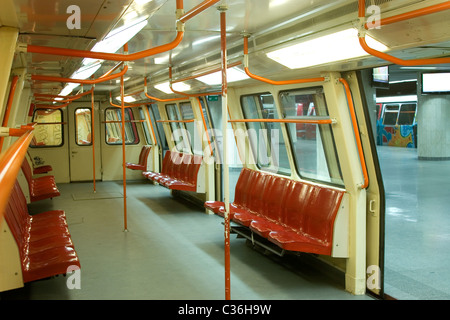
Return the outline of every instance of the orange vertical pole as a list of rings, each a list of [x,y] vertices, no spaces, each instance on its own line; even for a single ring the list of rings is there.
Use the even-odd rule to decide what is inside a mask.
[[[95,117],[94,98],[94,91],[92,88],[91,97],[91,139],[93,154],[93,190],[95,194],[96,192],[96,171],[95,152],[95,120],[94,122]]]
[[[11,109],[14,98],[15,92],[17,85],[19,76],[14,76],[11,83],[10,91],[4,116],[3,119],[2,125],[3,127],[7,127]],[[0,137],[0,151],[2,150],[4,139],[4,137]]]
[[[229,169],[227,161],[227,151],[228,147],[227,130],[228,93],[227,78],[227,54],[226,31],[226,13],[227,7],[223,6],[219,7],[220,13],[221,43],[222,73],[222,120],[223,142],[223,165],[224,175],[223,173],[224,181],[224,194],[225,212],[224,216],[225,220],[224,232],[225,244],[225,262],[224,260],[225,268],[225,300],[231,300],[230,259],[230,214],[229,191]]]
[[[122,139],[122,158],[123,164],[122,162],[123,172],[123,191],[124,213],[124,231],[126,232],[128,231],[127,226],[127,212],[126,179],[126,164],[125,166],[126,161],[125,150],[125,114],[124,109],[125,111],[124,98],[124,78],[122,74],[121,79],[121,109]]]

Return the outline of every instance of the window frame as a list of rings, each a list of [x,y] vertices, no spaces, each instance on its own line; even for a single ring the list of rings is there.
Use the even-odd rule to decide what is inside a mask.
[[[329,181],[321,179],[316,169],[314,173],[315,177],[311,175],[305,174],[305,170],[300,169],[301,160],[297,155],[295,143],[289,125],[295,125],[295,131],[297,135],[297,124],[287,124],[286,130],[293,158],[293,169],[301,179],[342,188],[345,184],[336,143],[333,126],[330,124],[310,124],[316,127],[314,131],[319,132],[320,138],[315,135],[316,149],[319,142],[322,146],[322,150],[328,171]],[[314,119],[330,118],[324,86],[316,86],[283,90],[278,91],[278,100],[280,107],[281,115],[281,119],[305,119],[309,118]],[[284,111],[285,107],[283,101],[282,94],[298,92],[299,94],[303,93],[312,95],[317,94],[317,90],[320,90],[323,96],[324,106],[314,106],[314,112],[307,111],[307,115],[287,116]],[[327,126],[329,129],[325,130],[323,126]],[[336,175],[339,177],[332,177]],[[322,114],[324,112],[327,114]]]
[[[251,122],[246,122],[245,125],[247,132],[249,143],[255,164],[258,169],[265,172],[275,173],[280,175],[289,177],[292,173],[292,169],[290,164],[288,146],[284,138],[283,131],[283,123]],[[242,114],[244,119],[280,119],[275,98],[272,93],[268,91],[268,92],[253,93],[241,95],[240,98],[240,103]],[[278,158],[274,158],[273,151],[272,135],[273,130],[278,130],[279,134],[279,140],[284,146],[287,162],[287,167],[281,165],[281,153],[279,148]],[[250,117],[246,113],[244,105],[244,99],[250,98],[255,103],[257,118]],[[273,111],[272,115],[264,106],[264,96],[271,96],[272,99]],[[260,163],[260,147],[264,148],[263,152],[269,161],[267,165]],[[248,134],[250,129],[255,130],[257,133],[256,141]],[[263,136],[263,142],[260,141],[261,131],[266,133]],[[263,115],[267,110],[267,116]],[[260,146],[262,142],[264,146]],[[258,145],[254,146],[256,142]]]
[[[107,114],[109,110],[120,111],[117,114],[119,120],[111,120],[114,121],[119,121],[117,122],[105,122],[105,144],[112,146],[118,146],[122,145],[121,136],[121,125],[119,124],[121,121],[121,109],[114,107],[107,107],[104,112],[104,116],[106,121],[112,121],[107,119]],[[130,132],[130,128],[127,128],[127,124],[131,124],[131,131],[134,136],[134,140],[131,142],[127,142],[125,141],[125,145],[137,145],[140,143],[140,139],[135,122],[133,122],[134,118],[133,111],[129,108],[124,108],[125,122],[125,139],[127,141],[127,136]],[[108,125],[117,125],[119,128],[119,133],[120,139],[118,143],[112,142],[108,142]],[[129,115],[129,120],[127,120],[127,115]],[[115,131],[118,130],[116,126]]]
[[[59,111],[60,115],[60,120],[61,124],[49,124],[47,125],[52,125],[54,126],[59,125],[61,129],[61,143],[57,145],[32,145],[34,144],[30,143],[30,147],[33,148],[55,148],[62,147],[64,144],[64,117],[64,113],[59,109],[52,109],[38,108],[40,109],[36,109],[33,111],[32,122],[40,123],[36,125],[37,129],[40,126],[46,126],[45,122],[39,122],[35,121],[35,116],[37,112],[41,110],[54,112]],[[36,132],[38,132],[39,131],[34,131],[36,136]],[[35,137],[33,137],[34,141]]]
[[[78,107],[74,110],[75,134],[75,142],[77,146],[85,147],[86,146],[92,146],[92,120],[89,122],[89,126],[91,135],[91,139],[90,143],[86,144],[79,144],[78,141],[78,120],[76,111],[80,109],[82,109],[89,110],[90,114],[90,119],[92,119],[92,112],[92,108],[88,107]]]

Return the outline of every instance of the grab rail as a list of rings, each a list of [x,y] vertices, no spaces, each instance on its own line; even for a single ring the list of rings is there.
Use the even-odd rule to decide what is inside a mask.
[[[369,47],[365,39],[366,33],[368,26],[365,22],[365,0],[358,0],[359,7],[358,14],[361,22],[361,26],[358,37],[361,46],[365,51],[371,55],[393,63],[398,65],[407,66],[427,65],[434,64],[441,64],[450,63],[450,58],[437,58],[404,60],[379,51]],[[385,25],[418,17],[450,9],[450,1],[447,2],[402,14],[380,20],[380,25]]]
[[[26,155],[28,147],[31,141],[33,136],[34,124],[29,127],[27,131],[18,139],[4,152],[0,156],[0,188],[3,192],[0,192],[0,224],[3,220],[3,214],[15,182],[23,161]]]

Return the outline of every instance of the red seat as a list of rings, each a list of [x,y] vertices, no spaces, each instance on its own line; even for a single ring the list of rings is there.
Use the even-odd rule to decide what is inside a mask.
[[[173,190],[190,191],[195,192],[197,189],[197,178],[203,158],[201,156],[168,151],[165,155],[163,162],[161,173],[149,172],[144,172],[143,175],[148,179],[156,182],[165,187]]]
[[[327,255],[332,255],[332,247],[334,222],[340,206],[344,191],[281,177],[262,172],[244,168],[241,173],[236,185],[234,202],[230,206],[230,213],[233,221],[246,227],[277,245],[285,250],[306,252]],[[220,216],[224,215],[224,202],[208,201],[204,206]]]
[[[46,176],[35,178],[32,177],[32,172],[27,160],[25,158],[22,164],[22,171],[27,181],[29,189],[30,201],[33,202],[41,200],[55,197],[61,195],[57,187],[53,176]]]
[[[9,227],[18,246],[21,261],[23,280],[24,283],[66,273],[69,266],[76,266],[80,269],[80,263],[69,232],[64,212],[58,210],[50,211],[34,215],[29,215],[25,197],[18,182],[16,181],[5,210],[5,220]]]
[[[137,164],[128,162],[125,164],[126,168],[133,170],[147,171],[147,162],[149,154],[151,150],[151,146],[146,146],[144,145],[141,150],[139,157],[138,163]]]

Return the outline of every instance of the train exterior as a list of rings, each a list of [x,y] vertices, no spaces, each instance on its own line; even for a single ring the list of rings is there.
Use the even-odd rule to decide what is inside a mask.
[[[423,73],[430,68],[442,77],[436,83],[445,83],[448,58],[450,1],[432,0],[335,1],[263,0],[2,0],[0,19],[0,53],[1,185],[0,292],[8,293],[41,280],[65,274],[75,283],[85,267],[95,273],[95,257],[79,239],[88,238],[83,216],[78,216],[73,208],[85,201],[106,201],[104,206],[122,217],[116,222],[131,238],[137,228],[164,211],[165,196],[148,202],[148,215],[137,224],[133,221],[143,213],[136,208],[135,186],[142,186],[149,197],[169,189],[170,195],[197,204],[198,218],[211,219],[220,229],[222,263],[223,288],[207,289],[223,292],[226,300],[230,299],[233,274],[231,241],[233,234],[281,258],[303,256],[343,279],[342,291],[353,297],[388,298],[385,288],[385,192],[376,146],[392,146],[417,149],[421,159],[450,159],[443,148],[432,148],[434,131],[443,130],[445,124],[428,125],[427,114],[445,112],[448,89],[444,84],[435,92]],[[418,79],[416,100],[401,101],[400,93],[388,100],[377,100],[377,88],[391,86],[394,79],[410,69]],[[117,181],[122,190],[104,191],[103,186]],[[93,241],[100,244],[103,236],[100,225]],[[186,279],[191,276],[187,267],[181,271]]]

